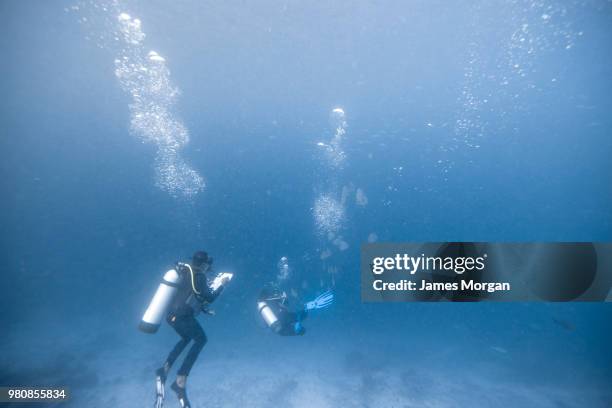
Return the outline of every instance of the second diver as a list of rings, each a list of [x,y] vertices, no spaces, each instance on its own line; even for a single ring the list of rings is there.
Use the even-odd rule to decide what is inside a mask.
[[[282,336],[301,336],[305,334],[306,330],[302,324],[311,310],[322,309],[330,306],[333,302],[334,296],[331,290],[326,291],[304,305],[304,307],[296,309],[292,308],[289,304],[287,294],[279,289],[277,285],[268,285],[262,289],[258,298],[257,303],[259,313],[269,328],[274,332]]]

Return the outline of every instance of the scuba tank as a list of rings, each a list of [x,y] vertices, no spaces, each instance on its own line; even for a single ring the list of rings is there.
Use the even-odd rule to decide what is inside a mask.
[[[268,327],[272,328],[278,321],[278,319],[276,315],[270,307],[265,301],[258,301],[258,309],[260,314]]]
[[[264,321],[268,327],[275,331],[280,330],[281,323],[277,314],[279,312],[275,302],[284,302],[287,296],[275,285],[270,285],[265,287],[261,292],[257,302],[258,311]]]
[[[164,275],[161,282],[146,311],[145,312],[139,325],[139,329],[146,333],[156,333],[160,326],[163,318],[165,317],[168,308],[176,296],[181,283],[182,279],[177,270],[180,265],[177,268],[168,270]]]

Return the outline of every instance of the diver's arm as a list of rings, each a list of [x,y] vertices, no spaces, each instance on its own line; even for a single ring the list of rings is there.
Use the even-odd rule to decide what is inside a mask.
[[[213,291],[208,285],[208,283],[204,274],[198,274],[196,278],[196,287],[200,293],[197,296],[200,302],[212,303],[220,295],[224,288],[224,285],[218,286],[220,287]]]

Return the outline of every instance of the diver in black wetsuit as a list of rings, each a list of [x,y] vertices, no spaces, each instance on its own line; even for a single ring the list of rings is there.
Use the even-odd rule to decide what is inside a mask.
[[[177,395],[182,408],[191,408],[186,392],[186,383],[187,377],[200,352],[206,343],[207,338],[202,328],[196,319],[196,315],[201,311],[210,314],[214,313],[206,308],[211,303],[219,296],[228,280],[223,280],[221,286],[213,292],[209,286],[206,274],[211,268],[213,260],[205,251],[198,251],[193,256],[191,265],[178,263],[177,271],[182,278],[176,297],[171,305],[166,319],[169,325],[178,333],[181,338],[171,351],[163,365],[156,371],[157,395],[156,408],[162,408],[165,394],[164,388],[168,373],[173,364],[181,353],[192,340],[193,343],[177,373],[177,378],[170,387]]]
[[[306,310],[302,310],[294,312],[290,310],[287,300],[287,295],[275,286],[267,286],[262,289],[258,298],[258,308],[261,315],[268,326],[276,333],[282,336],[305,335],[305,329],[301,323],[307,316]]]
[[[276,333],[282,336],[303,336],[306,331],[301,322],[306,319],[309,310],[322,309],[331,305],[333,301],[333,293],[330,291],[326,291],[311,301],[306,303],[303,308],[298,309],[294,311],[289,306],[286,293],[282,291],[275,285],[268,285],[262,289],[257,301],[258,310],[265,323]]]

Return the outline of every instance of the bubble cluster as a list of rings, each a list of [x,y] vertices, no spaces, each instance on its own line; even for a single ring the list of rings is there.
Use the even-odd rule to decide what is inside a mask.
[[[367,205],[368,204],[368,200],[367,196],[362,188],[357,188],[355,196],[355,200],[357,205],[363,207]]]
[[[323,149],[324,154],[322,158],[327,170],[327,176],[321,182],[318,189],[325,191],[316,197],[313,209],[314,220],[317,231],[324,241],[325,237],[329,246],[335,247],[340,251],[346,251],[350,246],[339,233],[343,228],[346,217],[345,213],[348,200],[356,189],[352,184],[343,186],[338,192],[339,177],[344,167],[346,160],[346,154],[343,147],[347,126],[346,115],[343,109],[336,107],[329,113],[330,124],[333,130],[333,137],[326,143],[320,142],[316,144]],[[359,205],[367,205],[367,198],[360,188],[355,198]],[[321,250],[321,260],[325,260],[333,255],[331,247]]]
[[[334,246],[335,245],[340,251],[344,251],[348,249],[349,248],[349,244],[346,242],[342,236],[338,236],[333,239],[334,240],[330,239],[330,240]]]
[[[340,108],[334,108],[330,115],[330,120],[334,133],[329,143],[319,142],[316,144],[323,149],[325,153],[326,160],[329,166],[335,169],[341,168],[346,160],[346,154],[343,148],[343,142],[346,132],[347,124],[344,110]]]
[[[500,65],[501,70],[506,66],[515,78],[527,78],[536,71],[535,62],[537,55],[550,51],[559,50],[569,50],[573,48],[577,38],[581,36],[582,32],[576,30],[573,26],[573,20],[567,16],[573,14],[572,8],[580,5],[579,3],[567,2],[539,1],[513,0],[509,20],[513,27],[506,46],[506,52],[504,58]],[[502,84],[506,84],[511,81],[512,77],[506,77],[502,79]],[[536,84],[530,83],[533,88]]]
[[[461,113],[456,120],[455,125],[455,141],[461,141],[469,147],[480,148],[479,142],[485,133],[485,124],[481,117],[483,109],[488,101],[487,97],[482,95],[481,87],[486,85],[482,83],[482,68],[480,65],[480,58],[475,44],[470,44],[469,49],[469,59],[463,75],[464,79],[459,98],[459,103],[462,107]],[[453,147],[452,145],[445,148],[452,151]]]
[[[145,34],[142,30],[141,21],[121,12],[117,18],[118,28],[118,39],[122,44],[119,55],[115,60],[115,74],[121,86],[130,96],[130,131],[144,142],[156,144],[157,148],[155,163],[155,183],[158,187],[176,197],[193,197],[205,187],[204,179],[184,161],[179,152],[189,141],[189,132],[182,122],[174,115],[173,107],[180,92],[172,83],[165,59],[155,51],[146,52],[143,45]]]
[[[334,235],[340,230],[345,217],[345,211],[340,201],[336,200],[331,194],[321,194],[315,201],[313,212],[317,229],[318,231],[327,235],[331,234]]]
[[[478,149],[485,139],[505,128],[508,119],[512,117],[512,113],[529,109],[527,96],[534,90],[541,91],[556,84],[561,71],[554,66],[544,66],[543,61],[553,54],[565,53],[572,49],[582,32],[575,29],[573,19],[569,18],[577,8],[584,6],[579,2],[558,2],[547,0],[513,0],[504,4],[500,11],[498,5],[491,3],[474,3],[472,13],[473,19],[470,37],[465,40],[468,45],[461,89],[457,102],[459,107],[452,136],[440,149],[441,157],[437,162],[444,172],[448,172],[454,165],[458,151],[463,147]],[[493,52],[490,47],[488,38],[492,35],[486,21],[488,15],[498,15],[501,11],[504,17],[503,21],[496,25],[495,34],[499,34],[499,47]],[[489,127],[490,120],[497,124]]]
[[[166,191],[175,197],[183,196],[184,197],[193,197],[205,187],[204,179],[180,157],[177,150],[160,146],[155,162],[155,185],[164,191]]]

